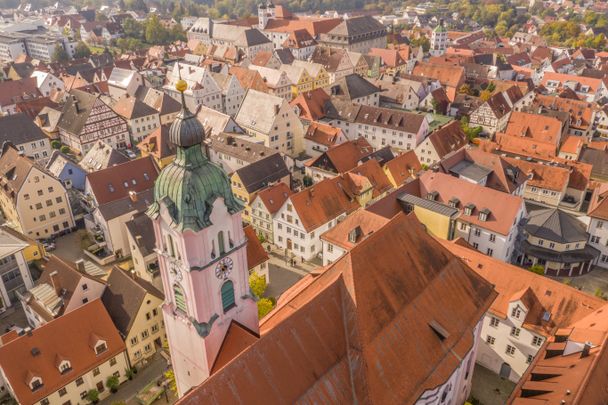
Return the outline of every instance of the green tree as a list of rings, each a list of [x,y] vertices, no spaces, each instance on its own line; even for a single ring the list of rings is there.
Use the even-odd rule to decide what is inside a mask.
[[[174,393],[177,394],[177,388],[175,376],[174,372],[172,369],[165,371],[164,376],[167,381],[169,389]]]
[[[60,149],[61,145],[61,142],[58,140],[55,140],[51,141],[51,147],[54,149]]]
[[[144,32],[144,25],[132,18],[126,18],[123,23],[123,30],[125,37],[130,38],[144,39],[143,30]]]
[[[151,15],[147,20],[145,24],[145,41],[150,44],[164,44],[168,42],[169,37],[169,33],[163,26],[160,22],[157,15]]]
[[[492,94],[491,91],[487,90],[482,90],[480,93],[480,99],[485,102],[486,101],[490,98]]]
[[[414,47],[422,47],[422,48],[424,52],[428,52],[430,49],[430,41],[428,37],[424,36],[420,36],[419,38],[413,39],[410,41],[410,45]]]
[[[64,62],[68,60],[69,60],[69,56],[63,47],[64,46],[57,45],[53,53],[51,58],[53,62]]]
[[[115,393],[118,389],[120,382],[118,377],[113,375],[112,376],[108,376],[106,380],[106,387],[113,393]]]
[[[303,178],[303,183],[304,187],[309,187],[313,185],[313,180],[311,176],[305,175]]]
[[[68,145],[63,145],[62,147],[61,145],[60,151],[61,153],[66,154],[70,153],[71,151],[71,150]]]
[[[544,275],[545,271],[544,272],[544,267],[541,265],[536,264],[536,265],[531,266],[527,269],[530,271],[536,274],[540,275]]]
[[[267,287],[267,283],[265,277],[258,274],[254,272],[249,276],[249,282],[250,288],[254,295],[259,298],[262,298],[265,292]]]
[[[74,57],[77,58],[86,58],[90,56],[91,52],[87,44],[82,41],[79,41],[76,46],[74,52]]]
[[[87,400],[94,404],[97,404],[99,401],[99,393],[96,389],[92,389],[87,392],[86,397]]]
[[[472,89],[471,89],[470,85],[465,83],[459,89],[459,93],[462,94],[473,95]]]
[[[274,307],[274,305],[272,301],[268,298],[262,298],[257,302],[258,310],[258,315],[259,319],[260,319],[267,315]]]

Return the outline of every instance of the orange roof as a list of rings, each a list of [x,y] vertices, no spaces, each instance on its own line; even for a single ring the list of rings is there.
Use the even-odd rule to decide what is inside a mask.
[[[593,112],[593,104],[588,102],[566,98],[548,96],[539,94],[537,94],[534,99],[532,106],[540,106],[550,110],[554,110],[566,112],[570,114],[570,127],[572,128],[585,130],[593,123],[591,123]]]
[[[241,85],[245,89],[251,89],[256,90],[267,93],[269,90],[262,77],[259,72],[245,68],[237,66],[233,66],[229,69],[229,73],[235,76]]]
[[[404,183],[409,179],[422,170],[422,167],[415,151],[411,150],[403,153],[386,163],[384,167],[392,176],[395,184],[399,185]]]
[[[248,269],[250,270],[259,265],[269,260],[269,256],[259,240],[254,229],[251,225],[244,226],[244,232],[247,239],[247,249],[246,247]]]
[[[555,336],[550,338],[547,343],[536,356],[535,360],[522,377],[509,399],[509,403],[515,405],[522,405],[536,403],[565,403],[578,405],[606,403],[606,380],[608,373],[608,305],[604,305],[573,323],[567,328],[558,329]],[[589,351],[584,353],[586,343]]]
[[[523,198],[508,194],[460,179],[447,174],[427,171],[419,177],[420,183],[420,192],[419,196],[424,197],[433,191],[438,193],[437,201],[447,205],[450,200],[456,197],[459,201],[458,209],[461,210],[460,219],[479,227],[491,230],[503,235],[508,235],[519,212],[523,205]],[[479,220],[479,212],[484,209],[488,209],[490,213],[485,221]],[[464,207],[472,203],[475,207],[471,215],[464,214]]]
[[[553,117],[516,111],[513,111],[509,119],[504,132],[507,136],[524,137],[529,138],[535,141],[552,145],[556,148],[559,146],[561,137],[562,123],[557,119]]]
[[[498,150],[523,156],[527,156],[546,160],[550,160],[556,156],[554,145],[535,141],[534,139],[511,136],[499,132],[495,134],[496,144],[494,144]],[[493,143],[487,143],[488,147]]]
[[[162,159],[176,154],[176,147],[169,139],[169,131],[170,125],[163,125],[156,129],[137,144],[137,147],[140,151],[149,153],[157,159]]]
[[[588,214],[590,217],[608,220],[608,183],[600,183],[600,184],[593,192],[593,193],[588,211]]]
[[[321,87],[310,91],[299,95],[289,103],[293,107],[297,106],[300,111],[300,118],[302,118],[311,121],[315,121],[326,116],[325,110],[325,106],[330,100],[329,96]]]
[[[369,51],[369,55],[374,56],[380,57],[384,65],[391,67],[396,67],[404,65],[407,61],[407,59],[404,60],[401,56],[400,52],[398,50],[390,49],[373,48]]]
[[[331,179],[326,179],[310,187],[292,195],[289,198],[303,226],[307,232],[310,232],[343,214],[347,214],[352,212],[360,207],[352,195],[347,194],[348,190],[352,189],[352,184],[346,183],[344,179],[340,177],[335,177]]]
[[[271,215],[277,212],[281,207],[287,199],[293,193],[285,183],[280,182],[268,187],[257,193],[255,197],[252,199],[252,203],[256,198],[260,198]]]
[[[354,403],[358,399],[368,403],[414,403],[425,392],[447,382],[474,345],[473,332],[495,296],[491,286],[429,236],[415,217],[401,214],[368,237],[332,265],[304,279],[292,288],[298,291],[282,302],[261,321],[261,338],[180,400],[180,404],[221,403],[249,403],[260,397],[271,403]],[[357,342],[357,356],[351,356],[352,342]],[[434,329],[439,327],[445,335],[442,339]]]
[[[562,86],[568,82],[574,82],[584,86],[588,86],[590,90],[586,93],[593,93],[597,92],[606,79],[600,79],[576,75],[559,73],[551,72],[545,72],[541,80],[540,85],[546,86],[549,81],[558,81]]]
[[[210,374],[212,375],[222,368],[250,346],[259,338],[255,333],[236,321],[232,320],[227,330],[211,369]]]
[[[518,300],[522,300],[529,310],[523,325],[549,337],[555,330],[569,325],[573,322],[581,319],[605,304],[602,299],[592,296],[559,281],[538,275],[532,272],[485,255],[469,246],[442,240],[443,246],[460,259],[479,275],[493,285],[498,294],[490,308],[491,313],[503,319],[507,317],[509,303]],[[550,313],[550,318],[546,321],[542,318],[545,311]]]
[[[305,139],[325,146],[331,147],[336,145],[339,140],[342,133],[342,130],[339,128],[317,122],[312,122],[308,128],[305,135]]]
[[[375,198],[392,188],[392,185],[376,159],[370,159],[350,170],[347,174],[351,176],[360,176],[365,178],[370,184],[373,189],[373,198]]]
[[[344,249],[349,250],[373,233],[377,231],[385,225],[390,220],[384,217],[365,210],[358,210],[349,216],[334,227],[322,234],[320,238]],[[358,229],[356,238],[353,243],[350,237],[350,233]]]
[[[352,169],[357,166],[361,159],[373,152],[373,148],[362,136],[355,140],[348,141],[330,148],[318,157],[306,163],[308,167],[320,167],[330,169],[336,173],[344,173]]]
[[[343,21],[341,18],[303,18],[285,19],[277,18],[275,19],[270,19],[267,24],[264,30],[272,32],[290,32],[303,29],[307,31],[313,37],[317,37],[322,33],[326,33],[330,31]]]
[[[125,345],[100,299],[97,299],[35,329],[29,334],[24,335],[0,347],[0,365],[15,394],[17,401],[23,404],[34,404],[63,387],[94,368],[108,361],[125,350]],[[58,368],[58,357],[70,361],[72,371],[62,374]],[[42,387],[34,391],[28,386],[32,377],[39,377],[42,381]],[[97,356],[93,346],[100,340],[106,343],[107,350]]]
[[[519,168],[529,179],[527,183],[528,186],[562,192],[568,184],[570,174],[568,169],[556,166],[552,166],[534,162],[530,162],[525,160],[506,157],[505,159],[511,164]]]
[[[458,88],[464,80],[464,68],[460,66],[455,66],[440,64],[434,64],[422,62],[417,62],[411,74],[415,76],[420,76],[437,80],[443,85]]]
[[[579,136],[568,135],[565,139],[560,148],[560,152],[569,154],[573,154],[578,155],[580,152],[584,143],[584,139]]]

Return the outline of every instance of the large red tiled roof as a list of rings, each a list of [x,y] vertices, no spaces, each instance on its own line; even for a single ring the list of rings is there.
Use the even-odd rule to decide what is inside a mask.
[[[54,320],[22,336],[12,340],[0,348],[0,365],[16,396],[17,401],[22,404],[33,404],[58,390],[82,375],[124,351],[125,345],[111,319],[100,300],[97,299]],[[62,374],[58,368],[58,358],[65,359],[71,363],[72,371]],[[28,376],[42,378],[42,387],[32,392],[29,385]],[[98,340],[104,340],[108,349],[99,355],[95,354],[94,345]],[[38,355],[33,355],[32,351],[36,347]]]
[[[143,191],[153,189],[155,181],[158,175],[158,169],[152,157],[152,156],[142,158],[130,161],[98,171],[87,174],[87,179],[98,204],[102,204],[128,197],[130,192],[139,193]]]
[[[451,199],[456,198],[460,201],[458,208],[462,211],[459,218],[476,226],[491,230],[503,235],[508,235],[512,228],[519,212],[523,205],[523,201],[521,197],[511,195],[460,179],[443,173],[425,172],[420,178],[420,196],[424,197],[432,192],[437,192],[438,196],[436,200],[447,205]],[[476,206],[471,215],[465,215],[463,207],[471,203]],[[484,209],[488,209],[490,213],[485,221],[479,220],[479,212]]]
[[[277,307],[261,321],[261,337],[203,383],[181,398],[180,404],[220,403],[250,403],[263,397],[266,403],[366,403],[389,404],[415,403],[425,391],[434,389],[447,381],[473,347],[474,330],[496,295],[491,286],[429,236],[415,217],[401,214],[374,233],[329,267],[293,286],[295,293],[280,301]],[[430,325],[440,325],[446,334],[444,340],[439,337]]]

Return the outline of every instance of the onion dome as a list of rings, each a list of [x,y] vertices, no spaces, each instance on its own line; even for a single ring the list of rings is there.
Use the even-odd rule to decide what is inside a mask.
[[[185,105],[183,94],[187,86],[184,81],[180,79],[175,88],[182,93],[183,108],[172,124],[169,133],[171,142],[176,145],[176,159],[161,171],[155,183],[154,194],[154,202],[149,208],[147,213],[153,220],[160,215],[161,206],[165,206],[171,218],[170,226],[181,232],[189,229],[196,232],[211,225],[210,217],[213,205],[217,198],[222,198],[229,213],[233,214],[242,210],[243,206],[235,197],[232,191],[228,176],[221,167],[209,161],[205,152],[206,148],[203,144],[206,130],[197,117],[190,112]]]

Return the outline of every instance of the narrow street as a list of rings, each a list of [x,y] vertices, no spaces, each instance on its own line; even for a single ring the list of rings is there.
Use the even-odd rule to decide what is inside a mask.
[[[134,397],[145,387],[151,382],[156,380],[163,376],[164,373],[167,368],[167,362],[158,352],[148,364],[148,365],[141,369],[139,371],[131,381],[127,381],[121,385],[118,391],[99,403],[101,405],[110,405],[122,402],[129,404],[138,404]],[[164,394],[162,397],[164,402]]]

